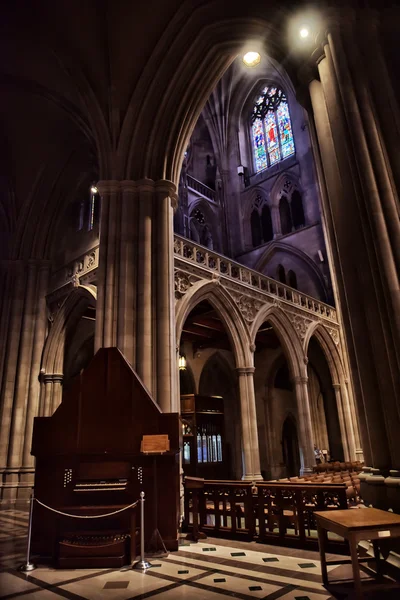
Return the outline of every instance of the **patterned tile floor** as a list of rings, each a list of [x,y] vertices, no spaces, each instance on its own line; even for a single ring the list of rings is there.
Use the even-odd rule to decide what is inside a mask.
[[[170,553],[167,557],[150,559],[154,566],[145,573],[134,571],[128,567],[117,569],[58,570],[42,565],[28,575],[21,573],[16,568],[25,561],[28,514],[26,508],[0,508],[0,599],[52,600],[60,597],[72,600],[141,600],[153,598],[163,600],[226,600],[230,597],[245,600],[257,598],[268,600],[321,600],[352,598],[351,571],[349,566],[329,566],[330,579],[339,581],[326,590],[321,584],[319,553],[257,544],[211,539],[195,544],[183,543],[178,552]],[[366,598],[375,599],[399,599],[400,587],[394,589],[385,588],[377,590],[365,566],[361,574],[365,580]]]

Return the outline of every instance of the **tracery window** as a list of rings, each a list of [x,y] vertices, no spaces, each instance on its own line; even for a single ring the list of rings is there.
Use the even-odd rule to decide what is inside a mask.
[[[255,170],[258,172],[271,166],[295,153],[295,149],[288,104],[287,99],[284,93],[281,89],[274,86],[266,86],[262,91],[255,103],[251,119],[253,152],[255,161]]]
[[[257,195],[253,204],[250,220],[252,239],[252,243],[253,247],[257,247],[263,243],[267,243],[273,239],[273,229],[270,209],[268,205],[260,195]]]

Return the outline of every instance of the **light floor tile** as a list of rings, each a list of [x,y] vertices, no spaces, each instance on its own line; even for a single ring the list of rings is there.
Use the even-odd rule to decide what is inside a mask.
[[[256,577],[272,583],[281,583],[285,585],[301,585],[316,589],[322,589],[322,584],[318,582],[306,581],[292,577],[261,572],[257,572]],[[249,569],[243,564],[243,568],[224,564],[215,564],[213,568],[230,573],[234,573],[246,575],[251,574],[255,575],[253,571],[249,573]],[[201,560],[193,557],[189,562],[198,567],[202,566]],[[212,566],[212,563],[207,563],[208,567]]]
[[[209,591],[201,589],[196,589],[195,587],[183,585],[175,589],[170,590],[158,595],[161,600],[226,600],[227,596],[213,591]],[[157,595],[155,598],[158,600]]]
[[[160,579],[144,573],[129,570],[129,571],[107,573],[88,579],[62,586],[61,589],[69,591],[82,596],[90,600],[107,600],[111,598],[114,600],[125,600],[128,598],[165,587],[171,585],[170,581]],[[129,581],[128,587],[124,589],[103,589],[105,584],[111,581]]]
[[[261,598],[276,591],[282,587],[265,582],[266,583],[254,582],[248,579],[215,573],[200,579],[199,583],[208,585],[214,588],[226,590],[250,595],[256,598]],[[250,591],[249,588],[253,586],[259,586],[263,589]],[[226,582],[214,582],[214,579],[222,579],[222,578],[226,579]]]
[[[231,556],[231,553],[238,552],[237,548],[226,546],[213,546],[218,549],[214,552],[204,552],[202,548],[211,546],[200,542],[193,545],[180,547],[181,552],[193,552],[202,556],[209,556],[214,555],[224,559],[234,560],[243,563],[247,563],[274,567],[293,571],[304,572],[308,572],[320,575],[321,573],[320,561],[314,559],[310,560],[300,559],[296,557],[289,557],[284,555],[263,553],[258,551],[244,550],[246,556]],[[276,557],[279,561],[268,563],[263,562],[264,557]],[[312,563],[317,566],[305,569],[298,566],[306,563]],[[336,567],[329,565],[328,572]]]
[[[11,573],[6,573],[2,572],[4,573],[0,573],[0,591],[1,595],[6,595],[24,591],[36,588],[37,586]]]
[[[32,574],[35,578],[47,584],[57,584],[61,582],[66,582],[89,575],[94,575],[97,573],[101,574],[103,569],[57,569],[46,567],[38,567]]]
[[[325,600],[333,598],[327,591],[326,594],[316,594],[312,592],[305,591],[299,590],[293,590],[280,597],[279,600],[294,600],[297,598],[309,598],[309,600]]]
[[[161,564],[161,567],[156,567],[150,571],[155,572],[162,574],[168,575],[180,579],[186,579],[208,572],[203,569],[196,568],[189,566],[181,565],[174,563],[170,563],[164,560],[160,560],[156,562],[155,560],[151,560],[152,563],[157,564]],[[187,569],[188,573],[179,573],[179,571],[182,571]]]

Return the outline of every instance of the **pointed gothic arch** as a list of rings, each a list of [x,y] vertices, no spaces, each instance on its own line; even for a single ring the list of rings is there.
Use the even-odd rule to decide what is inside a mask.
[[[343,365],[343,361],[338,348],[327,328],[320,322],[310,324],[303,343],[305,354],[308,355],[308,350],[311,338],[315,339],[322,352],[328,367],[331,376],[332,384],[336,394],[336,402],[337,408],[345,460],[356,460],[356,451],[359,444],[359,435],[356,408],[351,388],[348,387],[348,378]]]
[[[199,281],[193,285],[181,299],[176,302],[176,338],[178,346],[184,324],[192,309],[199,303],[204,300],[208,301],[218,313],[225,327],[231,342],[232,350],[235,359],[236,367],[243,367],[252,365],[252,356],[250,350],[250,338],[247,325],[241,313],[229,292],[222,287],[218,281]]]
[[[49,416],[55,409],[61,401],[61,385],[63,378],[64,356],[67,330],[74,327],[78,322],[88,305],[95,307],[97,300],[97,291],[95,286],[79,286],[71,291],[60,308],[56,316],[45,343],[43,353],[41,371],[41,385],[39,407],[39,414],[43,416]],[[47,384],[51,389],[49,394],[46,388]],[[52,385],[57,381],[57,386]]]
[[[304,352],[299,338],[292,324],[286,314],[278,307],[265,305],[259,311],[251,327],[251,342],[255,345],[256,336],[260,327],[265,321],[269,321],[274,329],[275,333],[279,339],[285,354],[286,359],[288,363],[290,373],[292,378],[303,375],[305,371],[304,362]]]

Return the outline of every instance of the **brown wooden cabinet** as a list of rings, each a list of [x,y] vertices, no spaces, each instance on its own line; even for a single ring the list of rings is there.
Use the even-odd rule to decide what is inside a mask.
[[[183,451],[182,462],[185,475],[201,477],[208,479],[217,479],[224,478],[228,470],[226,463],[226,453],[224,435],[224,405],[223,398],[219,396],[205,396],[190,394],[181,396],[181,412],[183,440]]]

